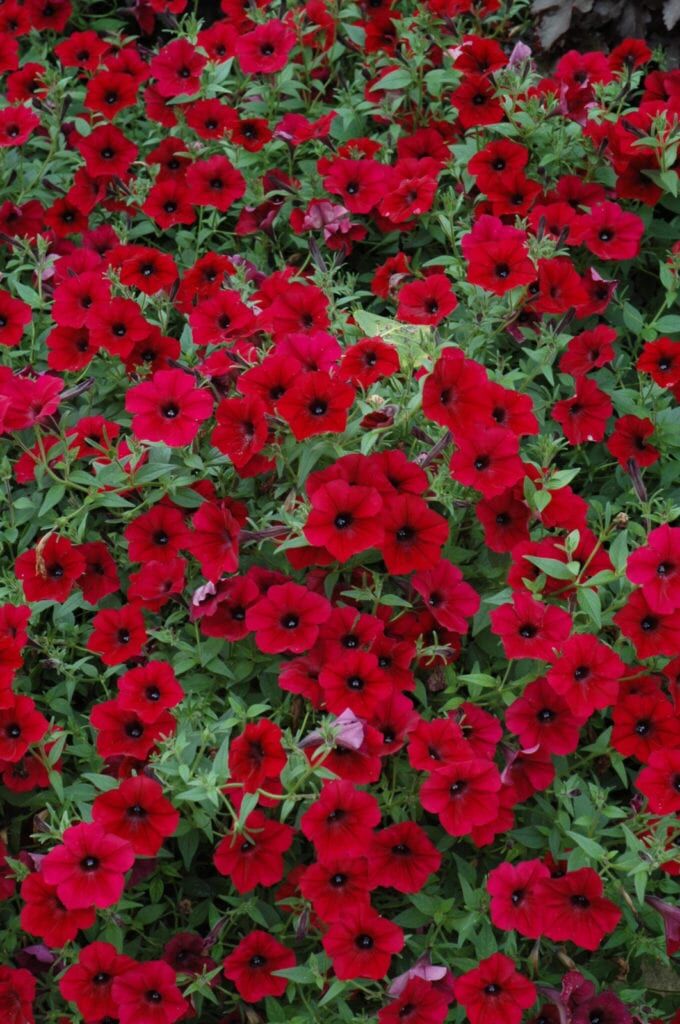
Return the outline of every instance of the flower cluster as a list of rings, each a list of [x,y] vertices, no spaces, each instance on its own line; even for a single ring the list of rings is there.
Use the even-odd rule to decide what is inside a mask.
[[[549,70],[532,55],[526,0],[308,0],[304,3],[222,0],[212,20],[186,0],[135,0],[113,12],[79,0],[6,0],[0,7],[0,472],[5,500],[0,521],[0,791],[6,811],[0,830],[0,1024],[136,1024],[367,1021],[393,1024],[678,1024],[680,911],[674,901],[680,869],[680,314],[680,76],[641,40],[627,39],[610,53],[569,51]]]

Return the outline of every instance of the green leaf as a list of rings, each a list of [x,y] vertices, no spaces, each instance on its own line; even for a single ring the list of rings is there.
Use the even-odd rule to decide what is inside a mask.
[[[680,315],[665,315],[656,321],[655,328],[662,333],[669,332],[671,333],[680,332]]]
[[[606,857],[606,849],[594,840],[577,832],[571,831],[567,831],[567,835],[590,857],[596,860],[600,860]]]

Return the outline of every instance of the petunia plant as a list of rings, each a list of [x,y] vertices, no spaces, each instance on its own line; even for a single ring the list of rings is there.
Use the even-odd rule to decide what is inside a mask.
[[[679,1024],[680,819],[680,73],[641,39],[627,39],[610,52],[570,50],[550,66],[534,45],[528,0],[330,0],[194,3],[190,0],[6,0],[0,6],[0,553],[0,1024],[309,1024]]]

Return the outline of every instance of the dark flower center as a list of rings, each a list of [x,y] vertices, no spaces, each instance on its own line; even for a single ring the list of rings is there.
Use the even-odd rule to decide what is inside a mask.
[[[488,455],[479,455],[474,461],[474,468],[478,471],[482,471],[488,468],[490,464],[490,459]]]
[[[309,412],[314,416],[322,416],[327,412],[328,406],[327,401],[318,398],[311,401],[308,407]]]
[[[127,813],[128,817],[136,818],[140,818],[145,817],[147,813],[145,809],[140,804],[136,804],[131,806],[127,809]]]
[[[519,632],[520,636],[525,639],[529,639],[533,638],[537,635],[538,631],[537,627],[533,624],[527,623],[520,627]]]
[[[111,975],[104,971],[100,971],[92,977],[92,980],[95,985],[103,985],[107,983],[111,979]]]
[[[87,855],[81,860],[80,865],[83,871],[89,873],[94,872],[99,866],[100,862],[98,858],[91,855]]]
[[[670,562],[664,561],[659,564],[656,571],[658,576],[663,578],[671,574],[675,568],[674,564]]]
[[[462,794],[467,787],[467,782],[464,780],[458,780],[450,785],[449,790],[451,796],[456,797]]]
[[[635,733],[641,736],[645,736],[649,733],[651,729],[651,725],[650,721],[646,719],[642,719],[637,722],[634,729]]]
[[[657,618],[651,615],[647,615],[641,620],[640,625],[643,631],[648,632],[653,630],[657,628],[658,624]]]
[[[502,263],[496,266],[495,271],[495,275],[501,279],[507,279],[510,273],[510,268],[506,263]]]
[[[140,722],[131,722],[126,725],[124,730],[127,736],[133,739],[139,739],[143,735],[144,729]]]
[[[556,717],[556,713],[551,709],[545,708],[537,713],[537,719],[542,722],[550,722]]]
[[[339,513],[335,518],[334,523],[335,527],[340,530],[345,529],[351,525],[353,516],[349,513]]]
[[[159,688],[155,685],[151,685],[145,689],[145,695],[148,700],[155,702],[159,700],[161,695]]]
[[[590,672],[589,667],[584,665],[579,665],[574,671],[573,675],[575,680],[579,682],[585,680],[589,676]]]
[[[363,689],[365,684],[364,680],[360,677],[355,675],[348,678],[347,683],[348,688],[357,691]]]
[[[364,950],[368,950],[372,948],[374,944],[373,938],[369,935],[364,932],[356,937],[355,944],[359,949]]]
[[[500,994],[502,990],[501,986],[496,983],[491,983],[486,985],[484,989],[485,994],[492,996],[496,996]]]
[[[598,236],[601,241],[606,242],[611,241],[614,236],[612,231],[608,229],[601,229]]]
[[[511,901],[514,906],[518,906],[522,901],[524,897],[524,891],[520,889],[514,891],[511,895]]]
[[[400,843],[392,847],[392,853],[398,856],[407,856],[411,854],[411,851],[407,844]]]
[[[255,968],[259,968],[263,967],[266,963],[266,959],[263,955],[256,954],[250,958],[249,963],[251,967]]]
[[[179,407],[174,403],[169,403],[161,407],[161,411],[162,415],[166,418],[172,419],[176,418],[179,414]]]
[[[288,613],[281,618],[280,623],[283,628],[289,630],[295,629],[299,624],[299,618],[296,614],[292,613]]]
[[[346,875],[342,873],[337,873],[329,878],[329,883],[332,887],[337,888],[342,887],[345,883],[347,879]]]
[[[572,896],[570,901],[572,905],[576,908],[581,909],[587,909],[590,905],[590,900],[585,896],[581,894],[577,894]]]
[[[406,542],[412,540],[415,535],[415,530],[410,525],[404,525],[397,530],[396,535],[397,542]]]
[[[117,637],[120,644],[125,644],[129,643],[131,638],[128,630],[123,628],[118,631]]]

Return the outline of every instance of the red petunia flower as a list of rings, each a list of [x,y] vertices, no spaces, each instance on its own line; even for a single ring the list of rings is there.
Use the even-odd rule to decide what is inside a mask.
[[[77,579],[81,576],[85,568],[85,561],[80,550],[67,539],[51,532],[43,537],[34,548],[21,554],[15,561],[15,573],[21,581],[26,599],[30,601],[52,600],[63,602],[71,592]]]
[[[216,410],[216,426],[212,434],[212,442],[220,451],[227,455],[238,469],[244,468],[253,457],[261,452],[267,442],[269,430],[265,414],[267,408],[258,396],[248,396],[243,398],[228,398],[221,401]]]
[[[487,889],[491,897],[490,908],[491,921],[495,927],[508,931],[514,929],[527,938],[539,938],[543,931],[544,910],[538,894],[538,881],[550,878],[550,872],[542,860],[529,860],[514,864],[502,863],[488,874]]]
[[[652,611],[641,590],[635,590],[629,596],[625,605],[613,617],[613,621],[632,642],[638,657],[642,659],[664,655],[668,657],[674,657],[680,649],[680,610],[664,615]]]
[[[322,941],[324,949],[331,959],[335,975],[342,980],[365,978],[379,980],[387,974],[394,954],[400,952],[404,945],[404,936],[401,928],[382,917],[368,905],[360,905],[349,908],[344,916],[332,922]]]
[[[345,914],[347,906],[368,905],[370,901],[370,890],[376,886],[369,879],[368,862],[365,857],[330,856],[330,858],[312,864],[303,871],[299,885],[302,896],[311,902],[314,911],[323,921],[330,922]]]
[[[379,879],[382,886],[388,886],[402,893],[415,893],[422,889],[430,876],[438,871],[442,860],[442,856],[421,827],[414,823],[405,821],[375,832],[368,856],[370,869],[374,878]]]
[[[114,978],[112,985],[112,995],[120,1024],[138,1024],[142,1020],[151,1024],[172,1024],[186,1015],[190,1008],[190,1004],[182,995],[176,983],[176,974],[172,967],[163,960],[155,960],[135,965]]]
[[[333,713],[339,714],[348,708],[363,719],[373,715],[392,692],[392,684],[387,673],[380,669],[377,656],[368,652],[357,650],[346,651],[344,659],[323,666],[319,676],[319,681],[326,707]]]
[[[287,761],[287,757],[282,745],[283,735],[278,725],[268,719],[264,718],[256,722],[247,723],[242,734],[232,740],[229,748],[228,763],[231,778],[243,784],[244,792],[254,792],[261,787],[265,789],[270,788],[265,784],[269,780],[277,780]]]
[[[186,184],[193,205],[210,207],[226,213],[236,201],[242,198],[246,190],[246,180],[226,156],[218,154],[203,160],[195,161],[188,169],[186,175]]]
[[[100,825],[81,823],[70,827],[64,832],[61,845],[52,848],[43,861],[41,867],[42,875],[47,883],[56,886],[58,897],[69,910],[94,907],[104,908],[116,903],[122,894],[125,874],[133,864],[135,858],[132,846],[129,842],[106,832]]]
[[[251,892],[257,885],[272,886],[282,880],[284,872],[283,855],[291,846],[294,836],[294,831],[291,826],[268,818],[262,811],[255,810],[247,817],[242,830],[232,829],[219,843],[214,854],[213,861],[219,873],[230,878],[239,893]]]
[[[641,468],[647,467],[657,462],[660,457],[659,449],[648,443],[648,439],[655,433],[655,426],[649,418],[642,418],[632,415],[625,415],[616,420],[613,431],[605,443],[610,454],[614,456],[621,467],[629,473],[630,463],[634,462]]]
[[[460,483],[477,489],[488,499],[498,495],[518,482],[524,475],[524,465],[519,455],[519,445],[517,437],[512,431],[499,427],[485,427],[477,430],[469,435],[457,434],[456,439],[456,449],[450,460],[449,467],[453,479]]]
[[[381,517],[384,533],[381,550],[388,571],[396,575],[418,570],[432,569],[440,559],[440,552],[448,537],[448,521],[429,507],[426,501],[416,495],[405,493],[392,498]]]
[[[20,341],[26,326],[31,321],[32,315],[31,307],[26,303],[3,290],[0,290],[0,345],[11,347],[17,345]]]
[[[648,764],[643,768],[638,777],[636,783],[637,788],[647,797],[650,811],[655,814],[668,815],[680,811],[680,749],[654,751],[651,755]]]
[[[179,814],[164,796],[161,785],[144,774],[124,779],[117,789],[106,791],[95,798],[92,809],[93,821],[107,832],[128,841],[137,855],[153,857],[158,853],[166,837],[173,835],[179,822]]]
[[[64,999],[76,1004],[78,1010],[87,1021],[98,1021],[107,1017],[115,1017],[118,1009],[111,992],[114,980],[136,965],[133,959],[117,952],[116,948],[108,942],[93,942],[80,950],[77,962],[71,965],[59,980],[59,990]]]
[[[606,422],[613,412],[613,405],[607,394],[601,390],[591,378],[579,377],[576,381],[575,393],[573,397],[556,403],[552,411],[552,418],[562,425],[565,436],[570,444],[577,445],[587,441],[603,441],[605,434]]]
[[[631,259],[638,255],[640,248],[640,242],[645,230],[643,219],[635,214],[623,211],[616,203],[604,202],[593,205],[588,216],[585,220],[582,238],[583,243],[589,251],[603,259],[610,259],[614,260]]]
[[[383,501],[378,491],[371,487],[353,486],[342,480],[333,480],[314,490],[311,500],[312,507],[303,531],[306,538],[314,545],[326,548],[339,562],[344,562],[358,553],[380,545],[383,535],[380,517],[383,507]]]
[[[447,629],[463,634],[467,632],[470,618],[476,614],[480,606],[480,598],[474,589],[463,580],[462,571],[443,558],[430,570],[414,574],[412,581],[413,588],[424,600],[426,605],[438,623]]]
[[[300,828],[304,836],[314,844],[319,859],[323,861],[340,856],[364,856],[370,847],[373,828],[380,822],[380,809],[374,796],[356,789],[351,782],[344,780],[324,782],[319,798],[306,810],[300,821]]]
[[[159,441],[171,447],[187,446],[195,438],[201,425],[212,413],[213,399],[208,391],[197,386],[194,376],[179,370],[166,370],[155,373],[150,381],[138,384],[127,392],[125,402],[126,410],[133,414],[132,429],[136,436],[146,441]]]
[[[60,949],[75,939],[79,931],[92,927],[96,919],[96,912],[93,906],[78,909],[67,908],[58,896],[56,886],[48,884],[40,870],[27,875],[21,885],[20,896],[23,903],[20,915],[20,923],[23,930],[29,934],[40,938],[49,948]]]
[[[224,961],[224,973],[226,978],[233,982],[241,998],[246,1002],[256,1002],[267,997],[281,997],[287,989],[288,979],[272,973],[294,967],[296,962],[294,953],[266,932],[259,930],[255,930],[245,937]]]
[[[33,1012],[33,1002],[35,998],[36,986],[36,980],[28,970],[14,968],[2,965],[0,969],[0,1004],[7,1024],[35,1024]]]
[[[95,127],[86,138],[77,134],[75,144],[85,161],[87,172],[93,178],[117,176],[123,178],[132,162],[137,158],[138,147],[116,127],[110,124]]]
[[[652,611],[663,615],[673,613],[680,608],[680,528],[664,524],[649,532],[646,544],[629,554],[626,570],[627,577],[635,584],[639,585],[646,601]]]
[[[104,609],[98,612],[92,620],[93,630],[87,642],[87,648],[100,656],[103,662],[108,665],[120,664],[140,654],[147,640],[147,636],[142,613],[136,605],[129,604],[117,609]]]
[[[244,74],[273,74],[283,69],[286,65],[290,52],[296,44],[296,33],[280,19],[269,19],[252,30],[240,36],[235,46],[235,55]]]
[[[325,174],[323,185],[326,191],[334,195],[339,195],[346,210],[355,214],[367,214],[384,198],[392,170],[372,159],[356,159],[336,158],[331,161],[325,158],[319,162],[319,171]]]
[[[522,695],[509,706],[505,715],[506,726],[518,735],[522,748],[531,749],[540,746],[551,753],[563,756],[574,752],[578,747],[580,728],[583,722],[582,717],[576,715],[563,696],[558,695],[545,678],[541,677],[528,684]]]
[[[30,746],[41,741],[47,732],[49,725],[48,721],[37,709],[35,703],[30,697],[11,693],[3,694],[0,703],[0,760],[12,764],[17,763],[26,753]]]
[[[348,384],[332,377],[324,370],[302,374],[278,402],[277,411],[286,421],[297,440],[302,440],[315,435],[328,432],[339,433],[345,430],[348,417],[348,411],[355,399],[354,389]]]
[[[544,934],[554,942],[570,941],[582,948],[593,951],[598,947],[606,935],[615,929],[621,917],[621,911],[610,901],[603,897],[603,884],[597,873],[591,868],[582,868],[558,878],[552,878],[539,882],[538,897],[542,905],[544,914]]]
[[[555,649],[560,647],[570,634],[572,623],[571,616],[563,609],[536,601],[527,592],[518,592],[513,595],[512,604],[504,604],[490,613],[492,632],[501,637],[506,657],[511,658],[540,658],[544,660],[551,660]]]
[[[449,278],[443,273],[433,273],[421,280],[402,285],[398,293],[398,303],[396,318],[401,322],[434,326],[439,324],[456,308],[458,301],[453,291]]]
[[[442,1024],[448,1014],[449,996],[421,977],[415,976],[409,978],[397,997],[390,1005],[381,1009],[378,1013],[378,1024]]]
[[[503,954],[497,953],[480,962],[479,966],[455,979],[453,987],[456,1000],[464,1006],[470,1024],[496,1024],[502,1020],[504,1024],[519,1024],[525,1010],[533,1005],[537,997],[536,985],[517,971],[512,960]]]
[[[127,756],[141,760],[146,759],[157,741],[174,733],[176,726],[175,720],[167,710],[161,710],[152,721],[144,721],[136,711],[123,708],[118,700],[110,700],[94,706],[90,714],[90,722],[97,731],[96,750],[103,758]]]
[[[612,746],[625,757],[633,756],[645,764],[655,751],[680,747],[680,720],[671,702],[664,697],[657,687],[656,692],[646,693],[626,693],[620,697],[613,711],[613,727],[611,739]]]
[[[493,821],[498,811],[498,792],[501,786],[501,779],[497,767],[492,761],[480,758],[470,758],[453,761],[436,769],[423,784],[420,791],[420,801],[425,810],[438,815],[442,826],[448,834],[458,836],[469,835],[472,828]]]
[[[151,724],[156,721],[162,712],[176,706],[184,697],[184,690],[180,685],[170,664],[162,661],[150,661],[144,666],[133,668],[121,675],[118,680],[118,694],[117,703],[122,710],[135,713],[145,723]]]
[[[560,655],[554,661],[547,674],[547,681],[554,691],[564,698],[574,715],[585,718],[595,711],[611,705],[616,701],[619,689],[619,681],[627,667],[614,651],[591,634],[574,634],[560,645]]]
[[[256,645],[262,651],[272,654],[287,651],[298,653],[311,649],[317,638],[320,624],[326,620],[330,613],[330,606],[327,600],[298,584],[291,582],[269,587],[265,595],[255,604],[248,608],[246,615],[246,626],[254,632]]]
[[[162,97],[171,98],[183,95],[192,95],[199,90],[201,82],[201,74],[207,62],[206,57],[185,38],[179,38],[163,46],[153,57],[149,66],[150,75],[156,79],[156,88]]]

